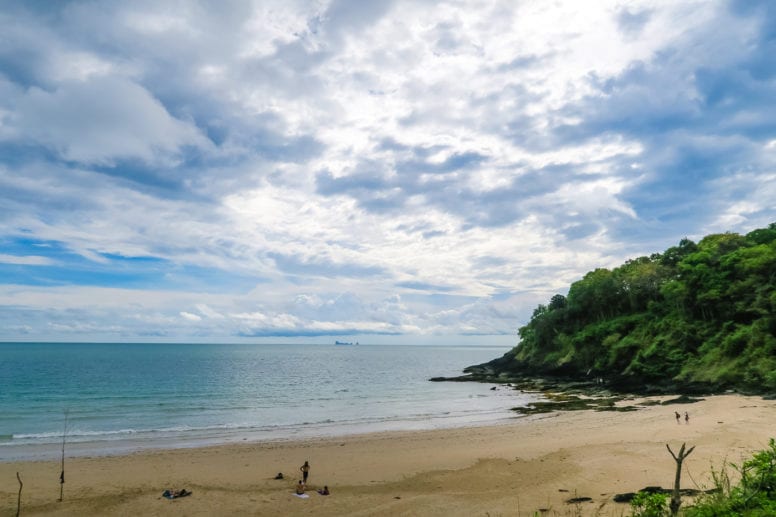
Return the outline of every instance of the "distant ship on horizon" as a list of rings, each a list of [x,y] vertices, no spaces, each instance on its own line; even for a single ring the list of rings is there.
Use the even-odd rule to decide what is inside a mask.
[[[352,342],[347,342],[335,341],[335,345],[344,345],[351,346],[355,344]],[[360,343],[356,342],[355,345],[357,345]]]

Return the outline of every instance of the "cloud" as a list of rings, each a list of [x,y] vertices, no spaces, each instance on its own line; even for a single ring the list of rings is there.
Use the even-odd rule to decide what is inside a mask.
[[[255,3],[64,2],[53,5],[8,1],[0,13],[0,203],[0,338],[277,340],[356,336],[419,342],[451,334],[509,344],[516,328],[540,304],[594,267],[609,267],[709,232],[746,231],[774,221],[774,99],[776,11],[769,2],[656,3],[651,1],[555,2],[268,1]]]
[[[184,146],[206,146],[208,142],[194,125],[172,117],[161,103],[140,86],[129,81],[115,78],[101,78],[80,82],[63,84],[52,93],[33,86],[20,98],[16,99],[16,109],[10,123],[10,131],[25,143],[34,143],[48,148],[64,160],[84,164],[114,166],[118,161],[134,159],[157,165],[171,165],[180,160]]]
[[[649,21],[653,12],[649,9],[637,10],[631,10],[627,8],[621,8],[617,14],[617,22],[620,29],[622,31],[629,36],[636,36],[641,33],[645,26]]]
[[[40,266],[46,266],[54,264],[52,260],[46,257],[38,256],[19,256],[3,254],[0,254],[0,263],[21,265]]]
[[[754,19],[750,13],[732,17],[723,11],[705,25],[681,35],[670,47],[646,61],[636,61],[618,74],[604,80],[593,78],[595,92],[581,101],[564,107],[565,117],[579,120],[576,124],[556,126],[554,133],[559,142],[596,138],[608,133],[638,141],[643,150],[638,157],[630,157],[619,169],[624,172],[636,165],[641,177],[622,190],[621,199],[638,209],[640,218],[660,221],[713,220],[719,207],[712,201],[726,194],[716,189],[718,180],[745,169],[771,167],[769,160],[763,160],[761,148],[774,128],[764,96],[773,94],[773,85],[765,78],[752,73],[752,54],[759,54],[764,41],[753,52],[740,41],[739,34],[750,28]],[[682,52],[685,47],[694,49],[693,53]]]
[[[299,257],[274,253],[267,254],[276,264],[280,271],[290,274],[296,274],[319,275],[326,277],[349,276],[353,277],[378,275],[384,272],[381,268],[373,266],[362,266],[358,264],[350,263],[337,263],[324,257],[312,257],[306,260]]]

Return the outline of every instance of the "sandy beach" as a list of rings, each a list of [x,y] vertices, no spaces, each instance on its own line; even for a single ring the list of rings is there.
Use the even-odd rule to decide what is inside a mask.
[[[664,446],[669,443],[675,450],[684,442],[697,448],[684,463],[683,488],[707,488],[711,468],[721,468],[723,461],[739,462],[753,451],[764,448],[774,434],[773,423],[776,418],[776,401],[724,394],[690,404],[645,407],[635,412],[568,411],[518,418],[512,423],[497,426],[414,432],[394,432],[297,442],[250,443],[204,448],[141,453],[124,456],[67,459],[63,502],[59,502],[59,462],[26,462],[0,463],[0,515],[15,515],[18,491],[17,470],[23,479],[22,515],[309,515],[482,515],[527,516],[546,508],[546,515],[628,515],[629,506],[612,502],[612,495],[653,485],[672,486],[675,464]],[[309,499],[301,499],[292,495],[302,462],[310,461]],[[165,488],[187,488],[193,495],[171,501],[160,497]],[[674,421],[674,410],[690,413],[689,423]],[[314,490],[326,484],[332,489],[329,496],[319,496]],[[565,502],[572,497],[590,497],[591,501],[575,504]],[[639,403],[656,399],[634,399],[626,404]],[[272,479],[280,471],[286,475],[284,480]]]

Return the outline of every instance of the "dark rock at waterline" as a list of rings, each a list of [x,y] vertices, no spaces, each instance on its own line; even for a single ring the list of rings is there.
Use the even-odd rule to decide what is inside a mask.
[[[505,356],[486,363],[465,367],[463,375],[451,377],[435,377],[428,380],[435,382],[480,382],[515,385],[519,389],[540,391],[557,390],[578,390],[588,392],[605,391],[610,393],[631,394],[646,396],[674,394],[683,394],[674,403],[690,403],[698,400],[691,397],[725,392],[721,386],[677,381],[670,379],[648,382],[642,379],[625,375],[600,376],[586,372],[579,372],[568,370],[538,371],[530,369],[516,361],[512,355],[506,354]]]
[[[690,396],[685,394],[678,397],[661,402],[661,405],[680,404],[688,404],[702,401],[705,399]]]
[[[487,364],[467,368],[468,374],[455,377],[434,377],[429,381],[440,382],[448,381],[457,382],[483,382],[494,383],[524,392],[541,393],[546,399],[529,403],[524,406],[512,408],[515,412],[526,415],[558,411],[581,410],[610,411],[634,411],[649,405],[690,404],[704,399],[685,394],[663,402],[656,400],[641,401],[636,405],[623,405],[617,403],[638,396],[666,395],[666,392],[648,387],[640,390],[624,391],[614,388],[611,384],[601,378],[583,379],[568,377],[538,376],[505,376],[504,372],[496,374],[494,369]],[[680,393],[677,386],[672,387],[677,390],[669,393]],[[497,389],[494,385],[491,390]]]
[[[441,381],[464,382],[485,382],[503,384],[512,383],[520,385],[528,385],[527,389],[531,389],[531,384],[538,385],[537,390],[557,389],[550,384],[557,383],[562,390],[570,384],[582,389],[604,389],[610,392],[624,394],[636,394],[644,396],[674,394],[694,395],[698,396],[729,392],[730,388],[719,384],[702,383],[682,381],[675,379],[649,379],[627,374],[608,372],[578,371],[569,365],[559,366],[551,368],[538,368],[517,360],[513,352],[509,352],[500,357],[484,363],[465,367],[462,375],[453,377],[436,377],[429,380],[437,382]]]

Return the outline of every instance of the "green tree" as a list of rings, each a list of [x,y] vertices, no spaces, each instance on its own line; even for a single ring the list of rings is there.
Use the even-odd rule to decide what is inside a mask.
[[[514,362],[508,367],[525,372],[559,374],[588,378],[593,374],[630,385],[670,383],[704,384],[713,389],[733,388],[776,393],[776,227],[776,223],[743,236],[733,233],[715,234],[704,237],[697,244],[686,238],[664,252],[634,258],[611,270],[599,267],[570,285],[567,296],[557,294],[535,309],[529,322],[518,329],[520,343],[513,352]]]

